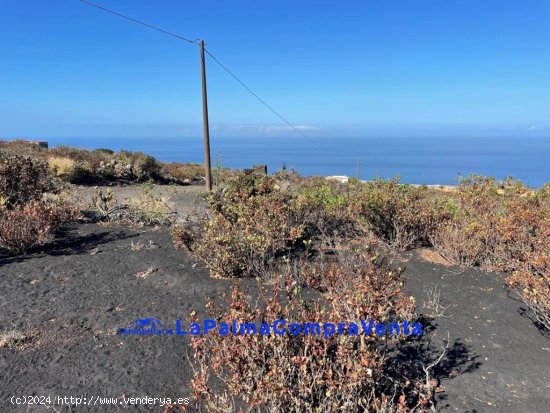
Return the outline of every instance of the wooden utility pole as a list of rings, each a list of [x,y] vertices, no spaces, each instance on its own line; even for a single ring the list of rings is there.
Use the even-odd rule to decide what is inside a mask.
[[[212,191],[211,168],[210,150],[209,133],[209,127],[208,110],[207,95],[206,76],[205,57],[204,44],[204,40],[201,40],[200,44],[201,64],[202,88],[203,110],[204,145],[205,172],[206,180],[206,187],[208,191]]]

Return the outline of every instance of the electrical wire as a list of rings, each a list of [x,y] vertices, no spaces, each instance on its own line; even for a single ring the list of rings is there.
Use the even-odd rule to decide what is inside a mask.
[[[198,44],[200,39],[192,40],[184,37],[154,26],[122,14],[88,1],[84,0],[80,0],[81,2],[110,13],[136,23],[163,33],[192,44]]]
[[[347,157],[341,156],[335,153],[331,150],[321,145],[289,121],[251,89],[224,64],[217,58],[207,49],[205,47],[205,52],[225,71],[233,78],[264,106],[274,114],[294,131],[310,141],[312,143],[319,148],[341,158],[352,159]]]
[[[311,142],[314,145],[320,149],[329,153],[333,156],[348,160],[352,160],[353,158],[341,155],[325,147],[309,136],[289,121],[263,99],[248,86],[237,76],[211,52],[205,48],[205,52],[226,72],[234,79],[264,106],[283,122],[300,135]],[[81,2],[96,8],[133,22],[168,35],[191,44],[199,44],[200,39],[192,40],[149,24],[112,10],[88,1],[86,0],[80,0]]]

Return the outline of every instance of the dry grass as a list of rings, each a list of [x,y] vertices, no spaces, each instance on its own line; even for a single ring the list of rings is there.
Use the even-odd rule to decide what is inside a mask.
[[[444,317],[446,312],[449,307],[444,305],[444,301],[441,294],[441,289],[436,286],[426,288],[425,292],[428,299],[422,304],[424,308],[429,311],[428,316],[433,317]]]
[[[132,241],[131,244],[130,249],[135,252],[140,251],[141,251],[144,249],[144,245],[141,241],[140,243],[139,241],[135,243]]]
[[[175,217],[175,207],[174,203],[170,201],[169,197],[164,197],[154,196],[151,194],[143,194],[143,195],[132,197],[126,200],[130,219],[136,223],[143,223],[149,225],[164,225],[172,223]]]
[[[21,350],[27,348],[34,339],[36,335],[28,332],[22,332],[15,330],[11,330],[0,333],[0,348],[10,349],[15,350]]]
[[[73,174],[75,169],[76,163],[73,159],[65,157],[49,157],[48,160],[48,165],[50,170],[54,175],[58,177],[69,178]]]
[[[135,274],[135,277],[138,278],[144,279],[149,277],[151,275],[159,272],[160,271],[159,268],[153,267],[151,267],[147,269],[147,270],[139,272]]]
[[[450,267],[454,265],[449,261],[440,255],[438,252],[428,248],[422,248],[418,250],[419,257],[424,261],[448,267]]]

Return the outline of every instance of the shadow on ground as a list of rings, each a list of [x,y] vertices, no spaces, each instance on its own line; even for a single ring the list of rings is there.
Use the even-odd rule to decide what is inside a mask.
[[[72,396],[85,394],[106,397],[192,397],[189,383],[192,373],[186,356],[189,352],[188,340],[183,336],[121,336],[116,334],[119,328],[126,328],[136,319],[155,318],[168,328],[173,328],[176,319],[189,320],[194,309],[203,318],[205,302],[220,299],[234,281],[211,279],[203,265],[185,253],[174,249],[169,230],[151,228],[135,229],[100,226],[96,224],[78,224],[59,234],[54,242],[29,256],[0,258],[0,332],[17,331],[29,337],[24,346],[0,349],[0,411],[18,411],[5,404],[11,395],[49,395]],[[430,370],[437,383],[436,405],[439,412],[518,412],[543,413],[550,404],[550,343],[521,312],[522,303],[510,298],[502,280],[498,275],[447,267],[423,261],[413,253],[399,258],[407,260],[407,293],[415,297],[425,333],[402,346],[390,368],[405,377],[422,379],[425,367],[435,362],[446,346],[446,356]],[[423,307],[427,287],[440,286],[446,310],[442,316],[433,316]],[[120,408],[81,408],[73,410],[80,412],[96,411],[119,412]],[[238,280],[253,293],[255,288],[254,280]],[[140,407],[131,409],[139,412],[162,411],[162,408]]]
[[[34,259],[42,255],[60,256],[64,255],[83,254],[88,252],[99,246],[113,241],[126,239],[138,236],[130,233],[126,230],[117,230],[119,231],[106,230],[99,232],[85,233],[83,234],[78,232],[76,224],[69,227],[58,230],[54,235],[53,239],[43,246],[32,248],[27,255],[13,255],[5,249],[0,249],[0,266],[6,264],[13,262],[19,262],[30,259]]]
[[[447,399],[442,383],[466,373],[470,373],[479,368],[483,364],[479,361],[480,356],[473,351],[472,346],[466,344],[460,339],[451,340],[447,337],[438,337],[437,324],[431,317],[421,316],[417,321],[423,325],[423,334],[419,336],[413,336],[405,342],[401,343],[389,352],[387,369],[389,377],[400,378],[402,382],[409,381],[415,383],[425,383],[429,379],[429,385],[436,390],[438,396],[434,400],[436,407]],[[391,383],[386,391],[391,394]],[[410,399],[411,404],[416,404],[417,400]]]

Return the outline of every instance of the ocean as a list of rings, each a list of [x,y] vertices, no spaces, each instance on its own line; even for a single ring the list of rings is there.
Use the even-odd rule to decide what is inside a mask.
[[[267,164],[270,174],[284,167],[295,170],[304,175],[339,175],[356,176],[357,160],[360,159],[360,179],[389,178],[400,176],[403,183],[452,185],[457,183],[457,177],[478,174],[502,179],[510,175],[533,187],[540,187],[550,180],[550,137],[515,138],[511,137],[459,138],[414,137],[317,138],[314,142],[301,137],[283,137],[231,138],[211,137],[211,155],[213,167],[217,161],[224,167],[245,168],[258,164]],[[64,144],[88,149],[105,148],[116,150],[124,149],[144,152],[166,162],[203,162],[202,137],[192,138],[138,138],[48,138],[50,147]]]

